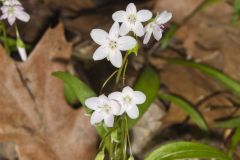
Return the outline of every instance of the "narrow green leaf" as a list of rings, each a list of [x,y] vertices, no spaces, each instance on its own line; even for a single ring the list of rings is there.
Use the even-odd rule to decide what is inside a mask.
[[[53,72],[52,75],[64,81],[64,82],[69,88],[77,97],[78,99],[84,107],[85,110],[87,114],[90,114],[91,112],[91,110],[86,107],[85,106],[85,100],[88,98],[96,96],[96,95],[93,90],[89,87],[83,82],[76,77],[68,73],[62,72]],[[104,136],[106,131],[105,130],[102,125],[95,125],[96,129],[99,135],[102,137]]]
[[[240,96],[240,83],[235,80],[231,78],[227,75],[214,68],[204,64],[196,63],[192,61],[186,60],[175,59],[169,58],[171,59],[165,58],[164,59],[171,63],[177,64],[192,68],[196,69],[204,73],[214,79],[218,81],[223,85],[229,90],[236,94],[238,96]]]
[[[189,142],[173,142],[175,143],[170,143],[166,144],[155,150],[146,157],[145,160],[173,160],[189,158],[214,158],[217,160],[231,160],[226,154],[213,147],[204,144]]]
[[[128,127],[131,128],[143,115],[147,110],[156,97],[159,89],[160,83],[160,81],[157,73],[150,67],[146,67],[142,73],[141,74],[134,87],[135,90],[143,92],[146,96],[147,98],[144,104],[138,106],[140,113],[139,117],[138,118],[133,120],[133,119],[128,118]]]
[[[238,145],[240,141],[240,128],[237,128],[234,133],[231,139],[231,141],[228,152],[230,154],[228,155],[232,157],[233,154],[237,148]]]
[[[190,104],[190,103],[183,99],[177,96],[171,94],[161,93],[160,92],[159,96],[161,99],[169,101],[174,103],[190,116],[193,120],[202,130],[207,131],[208,129],[208,127],[204,119],[199,112],[195,109],[193,105]]]
[[[226,120],[216,121],[214,125],[215,127],[222,128],[240,128],[240,117],[233,117],[235,118],[231,118]]]
[[[104,160],[105,156],[104,151],[100,151],[95,158],[95,160]]]
[[[170,25],[172,26],[165,32],[161,41],[161,48],[164,49],[168,46],[171,40],[177,31],[180,27],[180,25],[176,24],[172,24],[174,25]]]

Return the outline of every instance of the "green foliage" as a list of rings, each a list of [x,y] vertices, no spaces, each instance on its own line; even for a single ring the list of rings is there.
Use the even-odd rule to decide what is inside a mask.
[[[216,121],[215,123],[215,127],[222,128],[240,128],[240,117],[233,117],[235,118],[230,118],[226,120]]]
[[[238,145],[240,141],[240,128],[237,128],[234,133],[231,139],[231,141],[228,152],[229,154],[230,157],[231,155],[231,158],[234,152],[237,148]]]
[[[90,114],[91,112],[92,111],[85,107],[85,100],[88,98],[96,96],[96,95],[93,90],[89,87],[83,82],[76,77],[70,74],[63,72],[53,72],[52,75],[64,81],[64,84],[68,87],[68,91],[67,93],[65,89],[65,94],[71,92],[75,94],[78,99],[82,104],[83,105],[86,112],[86,113]],[[98,134],[102,137],[104,136],[106,131],[105,130],[102,125],[96,125],[96,127]],[[65,97],[72,97],[72,95],[68,95]]]
[[[160,81],[158,75],[152,68],[148,67],[147,66],[141,74],[134,87],[134,90],[140,91],[144,93],[145,94],[147,98],[144,104],[138,106],[140,113],[139,117],[138,118],[133,120],[133,119],[128,118],[128,127],[131,128],[143,115],[147,110],[152,102],[153,102],[157,95],[158,89],[159,91]]]
[[[193,119],[193,120],[199,127],[200,128],[205,131],[209,130],[208,129],[208,127],[204,119],[199,112],[195,109],[193,105],[190,104],[190,103],[183,99],[177,96],[170,94],[163,93],[159,94],[159,96],[161,99],[169,101],[174,103],[179,107]]]
[[[172,24],[170,28],[168,30],[163,36],[162,40],[161,41],[161,48],[164,49],[168,46],[171,40],[177,31],[180,27],[180,25],[176,24]]]
[[[95,158],[95,160],[104,160],[105,155],[104,152],[105,151],[100,151]]]
[[[77,102],[78,98],[75,93],[74,93],[70,87],[70,86],[65,83],[64,84],[64,95],[67,101],[70,105],[75,104],[73,103]]]
[[[231,22],[233,26],[237,26],[239,20],[240,14],[240,0],[233,0],[233,12]]]
[[[173,142],[175,143],[170,143],[163,145],[159,148],[155,150],[146,157],[145,160],[173,160],[191,158],[214,158],[217,160],[231,160],[226,154],[210,146],[203,144],[196,143],[190,142]]]
[[[196,63],[192,61],[187,60],[173,59],[172,58],[168,59],[165,58],[168,62],[176,64],[181,65],[192,68],[196,69],[204,73],[214,79],[221,83],[224,86],[230,91],[234,93],[238,96],[240,97],[240,83],[235,80],[231,78],[227,75],[214,68],[204,64]]]

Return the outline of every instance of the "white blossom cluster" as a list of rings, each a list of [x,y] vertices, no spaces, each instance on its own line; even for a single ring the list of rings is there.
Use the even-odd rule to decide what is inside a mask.
[[[0,15],[0,20],[2,20],[7,19],[8,23],[12,26],[15,23],[16,19],[19,19],[20,21],[27,22],[30,20],[30,15],[24,11],[24,9],[21,3],[17,0],[2,0],[2,5],[0,9],[1,9],[2,13],[1,17]],[[21,38],[16,26],[15,26],[17,38],[17,48],[19,53],[22,60],[25,61],[27,60],[27,54],[25,48],[25,46]]]
[[[102,122],[100,121],[104,121],[105,125],[108,127],[112,127],[114,123],[114,116],[120,116],[126,112],[127,115],[132,119],[136,119],[139,115],[139,111],[137,105],[145,103],[146,97],[142,92],[138,91],[134,91],[131,87],[127,86],[123,88],[122,92],[114,92],[108,95],[108,97],[104,95],[100,95],[99,97],[93,97],[89,98],[85,101],[85,105],[92,110],[94,110],[93,114],[91,116],[91,124],[96,124]]]
[[[129,3],[127,7],[125,12],[124,10],[116,11],[112,16],[113,20],[115,21],[109,32],[109,33],[101,29],[93,29],[91,32],[91,36],[94,41],[101,46],[93,53],[93,58],[95,61],[104,59],[105,58],[111,62],[114,67],[120,68],[122,64],[122,56],[121,51],[126,51],[134,48],[137,44],[136,39],[131,36],[127,36],[128,32],[132,32],[136,37],[140,37],[144,36],[143,44],[147,44],[149,41],[152,34],[157,41],[161,40],[163,30],[164,28],[164,24],[168,22],[172,17],[172,13],[165,11],[158,15],[154,18],[152,18],[152,12],[144,9],[137,11],[136,7],[133,3]],[[144,28],[142,22],[149,22]]]
[[[9,24],[12,25],[15,23],[16,19],[18,19],[24,22],[28,22],[30,18],[29,14],[25,12],[23,7],[21,3],[17,0],[3,0],[2,3],[2,5],[0,9],[1,9],[2,13],[1,17],[0,18],[1,20],[6,19],[7,19]]]

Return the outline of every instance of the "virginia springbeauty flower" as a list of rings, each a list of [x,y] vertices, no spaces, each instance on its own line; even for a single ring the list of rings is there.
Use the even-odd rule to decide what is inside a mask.
[[[91,124],[95,124],[100,122],[104,120],[104,124],[105,123],[107,127],[112,127],[114,123],[114,115],[118,115],[120,111],[120,105],[117,101],[113,100],[111,100],[107,97],[104,95],[100,95],[102,96],[89,98],[85,101],[85,105],[89,108],[95,111],[93,113],[91,116]]]
[[[131,87],[127,86],[128,87],[123,88],[122,92],[115,92],[111,93],[108,97],[111,99],[116,100],[121,104],[121,112],[120,110],[119,115],[123,114],[125,111],[129,117],[133,119],[136,119],[139,115],[139,111],[137,105],[140,104],[144,103],[146,99],[146,97],[143,92],[138,91],[134,91]]]
[[[131,3],[127,5],[126,11],[120,10],[121,11],[116,11],[112,16],[113,20],[117,22],[122,22],[122,24],[120,28],[120,35],[125,35],[130,32],[128,31],[133,31],[136,35],[140,37],[144,35],[144,28],[142,24],[142,22],[145,22],[152,18],[152,13],[148,10],[141,10],[137,12],[136,6],[132,3]]]
[[[129,36],[125,36],[119,37],[119,24],[116,22],[115,22],[108,33],[101,29],[93,29],[90,34],[92,38],[97,44],[101,45],[95,52],[93,55],[93,58],[95,61],[104,59],[105,58],[111,62],[115,67],[120,68],[122,64],[122,56],[121,51],[126,51],[133,48],[137,43],[137,42],[133,37]]]
[[[163,30],[164,28],[163,24],[167,23],[172,17],[172,13],[165,11],[163,12],[159,15],[151,22],[148,24],[147,25],[145,28],[146,33],[144,39],[143,43],[146,44],[148,43],[152,34],[153,34],[154,38],[158,41],[161,39]]]
[[[21,3],[17,0],[6,0],[3,2],[3,6],[1,8],[2,13],[3,13],[1,17],[0,16],[1,21],[3,19],[7,19],[9,24],[12,25],[13,25],[16,19],[16,18],[24,22],[28,22],[30,18],[29,14],[27,14],[24,10],[24,8],[23,8]]]

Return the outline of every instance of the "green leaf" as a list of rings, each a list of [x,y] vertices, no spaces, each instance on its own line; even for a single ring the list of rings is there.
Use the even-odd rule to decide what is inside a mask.
[[[74,93],[70,87],[70,86],[65,83],[64,86],[64,95],[68,103],[71,105],[77,102],[78,98],[75,93]]]
[[[189,158],[214,158],[218,160],[231,160],[226,154],[210,146],[203,144],[196,143],[190,142],[173,142],[175,143],[170,143],[166,144],[155,150],[146,157],[145,160],[173,160]]]
[[[240,117],[233,117],[235,118],[231,118],[226,120],[216,121],[214,125],[215,127],[222,128],[240,128]]]
[[[128,54],[134,53],[137,57],[139,49],[139,44],[136,44],[135,47],[130,50],[127,51],[127,55]]]
[[[196,69],[204,73],[214,79],[221,83],[226,88],[240,97],[240,83],[235,80],[231,78],[227,75],[214,68],[204,64],[196,63],[192,61],[186,60],[175,59],[169,58],[163,58],[166,60],[171,63],[177,64],[192,68]]]
[[[228,152],[229,154],[230,157],[231,155],[231,158],[234,152],[237,148],[238,145],[240,141],[240,128],[237,128],[234,133],[231,139],[231,141]]]
[[[138,106],[140,113],[139,117],[138,118],[133,120],[133,119],[128,118],[128,127],[131,128],[143,115],[147,110],[156,97],[159,89],[160,83],[160,81],[157,73],[150,67],[146,67],[142,73],[141,74],[134,87],[134,90],[143,92],[146,96],[147,98],[144,104]]]
[[[75,93],[76,96],[81,103],[84,107],[85,110],[87,114],[90,114],[91,112],[91,110],[86,107],[85,104],[85,100],[88,98],[96,96],[96,95],[93,90],[89,87],[83,82],[76,77],[68,73],[62,72],[53,72],[52,75],[64,81],[64,85],[65,83],[73,93]],[[95,125],[96,129],[99,135],[102,137],[104,136],[106,131],[105,130],[102,125]]]
[[[161,99],[169,101],[174,103],[190,116],[193,120],[202,130],[207,131],[208,129],[208,127],[204,119],[199,112],[195,109],[193,105],[190,104],[190,103],[183,99],[177,96],[171,94],[161,93],[160,92],[159,96]]]
[[[100,151],[95,158],[95,160],[104,160],[105,155],[104,152],[105,151]]]
[[[233,12],[231,20],[231,22],[233,26],[237,26],[239,20],[240,14],[240,0],[233,0]]]

